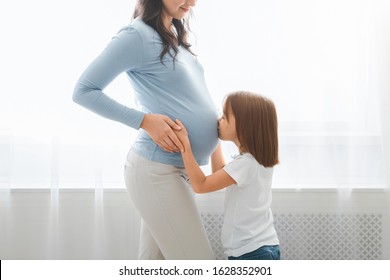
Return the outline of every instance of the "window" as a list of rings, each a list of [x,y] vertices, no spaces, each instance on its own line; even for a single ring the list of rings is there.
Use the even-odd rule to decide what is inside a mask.
[[[385,181],[382,134],[378,122],[378,89],[372,76],[373,70],[377,67],[374,57],[374,4],[367,0],[335,0],[225,1],[219,0],[205,1],[199,0],[195,9],[192,22],[194,50],[205,68],[209,89],[218,107],[226,93],[241,89],[257,91],[273,99],[277,107],[280,127],[280,165],[276,167],[274,181],[275,187],[359,187],[382,186]],[[124,0],[116,1],[68,1],[64,2],[39,0],[32,3],[24,0],[22,5],[8,2],[0,18],[4,39],[1,56],[1,75],[4,76],[0,117],[0,188],[93,188],[97,187],[112,188],[123,187],[122,169],[127,152],[137,132],[119,124],[102,118],[74,104],[71,99],[74,85],[82,71],[103,48],[117,31],[130,20],[135,1]],[[134,103],[130,85],[125,76],[120,76],[105,92],[130,106]],[[235,150],[231,143],[223,143],[227,160]]]

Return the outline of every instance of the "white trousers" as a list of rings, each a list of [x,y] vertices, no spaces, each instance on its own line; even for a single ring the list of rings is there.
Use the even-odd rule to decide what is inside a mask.
[[[126,186],[134,205],[137,209],[142,219],[139,252],[139,259],[215,259],[194,200],[192,189],[188,182],[185,169],[169,165],[151,161],[130,151],[127,158],[124,174]]]

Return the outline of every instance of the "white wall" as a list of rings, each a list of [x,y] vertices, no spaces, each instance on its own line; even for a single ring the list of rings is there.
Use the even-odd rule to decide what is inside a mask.
[[[125,190],[107,190],[99,193],[92,190],[69,190],[52,193],[47,190],[16,190],[9,192],[0,192],[0,259],[136,259],[139,234],[139,218],[132,206]],[[295,215],[302,217],[323,213],[322,217],[334,214],[346,214],[379,215],[381,220],[382,244],[377,247],[382,249],[381,259],[390,259],[390,246],[389,242],[390,228],[389,194],[382,189],[368,190],[357,190],[341,192],[336,190],[286,190],[278,189],[274,191],[273,211],[275,216],[283,219]],[[223,192],[217,192],[213,194],[196,196],[201,213],[221,213],[223,200]],[[288,230],[295,225],[283,225],[280,242],[288,246],[292,245],[285,239],[298,237]],[[292,256],[306,257],[303,252],[299,255],[292,254],[291,249],[282,248]],[[322,231],[326,234],[327,228],[319,228],[314,234],[318,236]],[[302,250],[299,246],[294,250]],[[313,257],[312,252],[307,258]],[[287,222],[294,221],[287,218]],[[301,223],[305,227],[305,220]]]

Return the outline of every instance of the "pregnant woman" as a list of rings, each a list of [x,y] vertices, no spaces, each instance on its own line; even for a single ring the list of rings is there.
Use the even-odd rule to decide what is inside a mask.
[[[121,29],[96,59],[88,66],[79,79],[74,89],[73,100],[80,105],[102,116],[122,123],[139,131],[137,138],[132,145],[127,157],[124,174],[126,186],[132,200],[142,219],[139,253],[139,259],[213,259],[214,257],[194,201],[192,190],[186,181],[187,176],[180,152],[182,145],[174,131],[182,129],[173,121],[179,118],[187,129],[195,158],[200,166],[207,164],[210,156],[218,145],[217,124],[218,115],[216,107],[209,94],[204,77],[203,69],[193,52],[187,38],[189,13],[196,4],[196,0],[138,0],[132,20],[129,25]],[[105,94],[104,90],[120,73],[126,73],[130,81],[138,104],[138,108],[131,108],[119,103]]]

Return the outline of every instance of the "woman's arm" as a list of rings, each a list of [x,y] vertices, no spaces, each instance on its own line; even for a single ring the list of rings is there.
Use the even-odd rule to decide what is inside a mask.
[[[73,101],[86,108],[104,117],[124,124],[135,129],[143,128],[155,143],[168,152],[178,152],[182,147],[180,142],[173,131],[173,129],[181,129],[170,118],[164,115],[154,114],[146,114],[133,108],[130,108],[116,101],[104,93],[104,89],[120,74],[135,68],[142,64],[142,58],[143,48],[142,39],[135,29],[131,28],[120,31],[110,42],[103,51],[87,68],[80,77],[75,86],[73,94]]]
[[[203,172],[199,166],[192,152],[190,143],[187,132],[183,124],[178,120],[175,122],[181,127],[181,131],[176,131],[176,134],[183,145],[185,149],[181,150],[184,163],[186,169],[192,186],[196,193],[204,193],[211,192],[228,187],[229,186],[236,183],[222,168],[208,176],[205,176]],[[217,160],[218,156],[218,152],[215,157]],[[216,149],[220,152],[220,147]],[[220,159],[216,162],[220,162]]]
[[[139,129],[141,123],[144,117],[145,113],[139,111],[134,108],[130,108],[108,96],[104,91],[107,86],[122,73],[137,67],[141,62],[142,42],[137,31],[131,28],[131,30],[119,32],[109,43],[106,47],[89,65],[80,76],[75,86],[73,94],[73,101],[82,106],[104,117],[124,124],[135,129]]]

